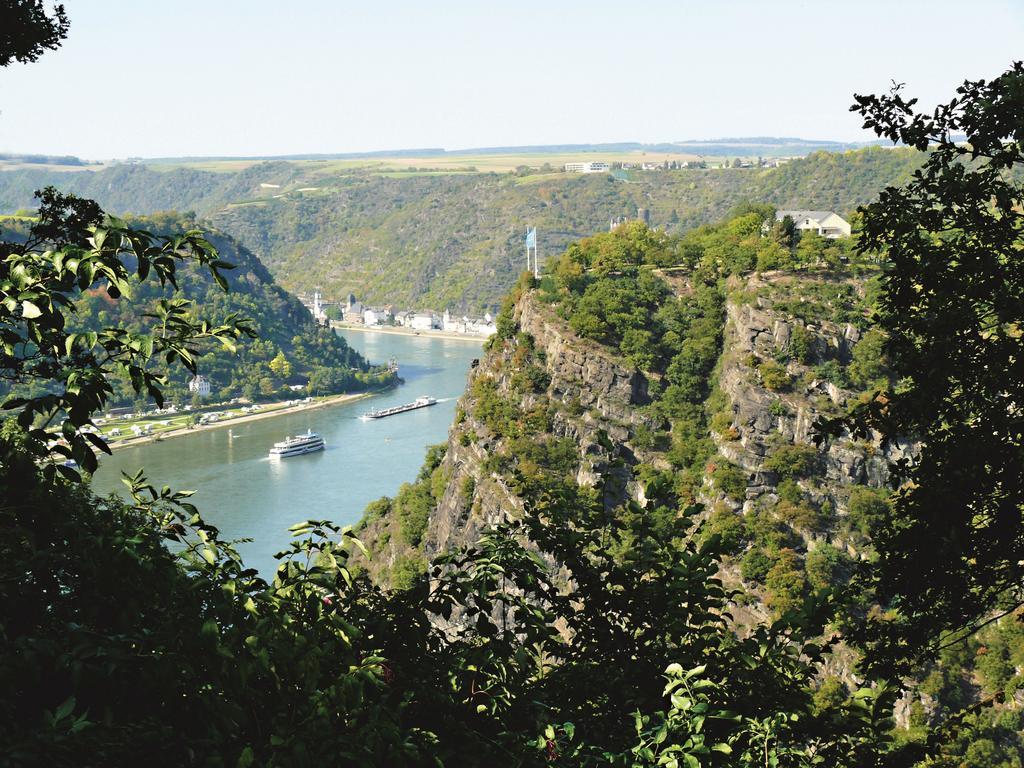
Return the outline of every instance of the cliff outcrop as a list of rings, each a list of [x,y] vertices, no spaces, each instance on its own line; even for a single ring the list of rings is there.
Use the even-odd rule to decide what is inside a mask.
[[[648,507],[648,478],[657,473],[671,477],[676,469],[666,448],[671,444],[673,426],[656,405],[662,376],[636,370],[613,348],[576,335],[557,306],[545,302],[538,291],[524,291],[511,309],[512,332],[495,340],[471,372],[439,464],[431,470],[434,507],[417,542],[404,541],[393,519],[370,520],[364,533],[375,553],[371,571],[385,574],[413,552],[421,569],[433,555],[475,542],[483,530],[523,511],[520,474],[546,459],[524,455],[541,445],[557,445],[560,464],[579,486],[594,489],[610,511],[629,500]],[[734,555],[724,566],[725,579],[748,589],[754,598],[749,610],[756,616],[766,613],[765,569],[740,568],[752,551],[775,555],[754,531],[758,516],[787,531],[772,547],[794,549],[802,558],[825,543],[853,558],[862,556],[864,541],[847,519],[851,488],[884,489],[889,479],[889,463],[905,453],[905,447],[882,449],[875,443],[838,440],[820,452],[812,447],[814,421],[840,413],[860,395],[843,377],[852,364],[866,324],[794,316],[787,303],[816,281],[789,275],[753,277],[731,287],[724,303],[721,355],[710,382],[717,396],[706,403],[715,455],[709,460],[695,496],[718,521],[740,531]],[[675,301],[688,301],[689,288],[685,280],[672,280]],[[726,465],[734,481],[728,486],[716,479]],[[780,458],[792,455],[808,466],[789,467]],[[855,293],[863,288],[851,280],[846,287]]]

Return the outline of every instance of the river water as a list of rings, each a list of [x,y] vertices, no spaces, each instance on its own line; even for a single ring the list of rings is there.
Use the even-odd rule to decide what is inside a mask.
[[[246,562],[269,578],[277,566],[273,556],[289,543],[288,526],[307,519],[329,519],[341,524],[356,523],[367,503],[384,495],[393,495],[402,483],[414,480],[422,464],[427,446],[445,441],[454,417],[457,398],[462,394],[472,359],[482,356],[481,342],[366,332],[341,332],[351,346],[375,363],[397,358],[404,384],[381,395],[347,404],[280,416],[192,434],[116,451],[113,456],[103,457],[92,484],[98,494],[122,491],[121,471],[133,472],[143,466],[152,485],[197,491],[191,499],[208,521],[220,528],[224,537],[254,539],[239,546]],[[327,446],[322,452],[275,461],[267,459],[268,448],[276,441],[311,429],[323,435]],[[379,420],[363,421],[357,417],[367,410],[408,403],[423,394],[439,399],[437,405]]]

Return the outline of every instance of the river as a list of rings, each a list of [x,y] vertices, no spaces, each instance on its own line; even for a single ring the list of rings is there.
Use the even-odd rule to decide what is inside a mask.
[[[103,456],[92,485],[99,494],[122,491],[121,471],[133,472],[143,466],[151,484],[197,491],[191,500],[207,520],[218,527],[225,537],[254,539],[238,546],[248,564],[269,578],[277,567],[273,555],[288,545],[288,526],[306,519],[329,519],[341,524],[356,523],[367,503],[384,495],[393,495],[402,483],[415,480],[428,446],[444,441],[454,418],[457,398],[462,394],[472,359],[482,356],[481,342],[355,331],[339,331],[352,347],[375,363],[397,358],[404,384],[383,394],[351,403],[210,430],[116,451],[112,457]],[[323,436],[328,447],[322,452],[271,462],[266,455],[272,443],[311,428]],[[366,410],[408,403],[423,394],[439,399],[437,405],[379,420],[363,421],[358,418]]]

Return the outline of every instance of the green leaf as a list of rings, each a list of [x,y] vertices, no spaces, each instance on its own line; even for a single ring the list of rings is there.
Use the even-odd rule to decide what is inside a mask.
[[[22,315],[27,319],[34,319],[40,317],[42,313],[38,306],[27,300],[22,300]]]
[[[73,712],[76,702],[75,696],[71,696],[61,703],[54,712],[53,717],[54,721],[58,721],[62,720]]]
[[[236,768],[249,768],[252,766],[254,759],[254,754],[252,749],[250,746],[246,746],[241,753],[236,764]]]

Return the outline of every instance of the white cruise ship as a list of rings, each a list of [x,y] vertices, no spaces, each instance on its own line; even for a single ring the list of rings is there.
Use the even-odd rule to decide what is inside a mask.
[[[269,458],[284,458],[322,450],[326,447],[323,438],[310,430],[305,434],[295,436],[274,444],[269,453]]]

